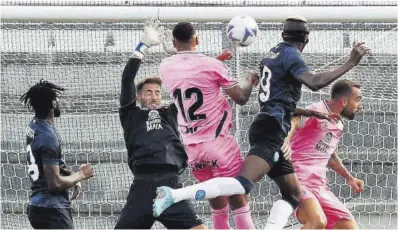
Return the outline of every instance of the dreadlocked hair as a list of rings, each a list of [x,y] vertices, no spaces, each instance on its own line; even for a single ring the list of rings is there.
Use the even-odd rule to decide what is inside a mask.
[[[61,87],[42,79],[41,78],[40,82],[31,87],[27,92],[20,97],[20,101],[24,103],[30,111],[33,108],[36,117],[42,119],[46,118],[48,116],[49,112],[53,107],[53,102],[61,92],[65,90],[65,89]]]

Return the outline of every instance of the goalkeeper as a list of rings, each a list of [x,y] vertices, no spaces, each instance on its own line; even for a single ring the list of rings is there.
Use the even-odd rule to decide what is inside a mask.
[[[178,188],[182,187],[178,176],[187,168],[187,154],[178,134],[177,125],[177,110],[174,103],[167,107],[161,107],[161,80],[157,77],[146,78],[135,87],[134,81],[142,59],[148,49],[159,44],[164,33],[163,27],[159,27],[159,21],[148,20],[144,28],[144,33],[140,42],[125,66],[122,76],[119,114],[124,133],[124,137],[128,155],[128,164],[134,176],[134,180],[131,186],[126,203],[116,224],[115,229],[150,229],[156,220],[160,222],[168,229],[187,229],[192,228],[201,229],[205,228],[189,201],[179,203],[166,211],[157,218],[153,217],[152,203],[156,196],[156,188],[160,186],[169,186],[173,188]]]

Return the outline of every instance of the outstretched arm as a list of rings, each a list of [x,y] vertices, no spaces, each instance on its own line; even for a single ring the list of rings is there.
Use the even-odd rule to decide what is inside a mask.
[[[327,120],[331,122],[337,122],[342,119],[340,115],[336,113],[324,113],[312,110],[296,107],[293,116],[298,116],[311,117],[315,117],[319,119],[323,119]]]
[[[362,41],[361,43],[357,43],[351,52],[350,57],[348,61],[342,65],[330,71],[323,72],[319,73],[316,73],[309,71],[302,73],[297,77],[300,82],[307,86],[310,90],[316,91],[326,86],[343,75],[355,66],[358,65],[362,57],[370,52],[370,48],[367,47]]]
[[[137,73],[142,59],[135,54],[138,51],[134,51],[134,55],[130,58],[125,67],[122,76],[121,85],[120,104],[121,108],[131,104],[135,102],[136,98],[136,88],[134,82]]]
[[[160,37],[163,36],[164,31],[164,27],[159,27],[159,20],[149,19],[144,26],[144,32],[141,38],[139,43],[134,51],[132,56],[128,61],[124,69],[122,76],[121,87],[120,104],[122,108],[135,102],[136,98],[136,90],[134,82],[137,73],[143,57],[147,52],[150,47],[160,44]]]

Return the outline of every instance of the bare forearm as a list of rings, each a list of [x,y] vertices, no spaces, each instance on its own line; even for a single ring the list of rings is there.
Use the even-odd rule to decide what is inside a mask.
[[[290,141],[292,137],[295,132],[300,126],[301,116],[294,116],[291,120],[291,128],[286,138],[287,138],[288,141]]]
[[[298,107],[297,106],[294,112],[293,116],[298,116],[311,117],[315,117],[320,119],[324,119],[324,114],[317,111],[306,109]]]
[[[324,87],[328,85],[338,78],[345,74],[347,72],[354,67],[354,65],[347,62],[341,66],[331,71],[319,73],[317,75],[315,83],[316,85],[319,89]]]
[[[328,166],[333,170],[339,175],[343,177],[347,180],[351,180],[353,177],[349,171],[347,170],[339,157],[334,157],[329,160]]]
[[[243,85],[236,85],[233,87],[225,90],[226,92],[236,104],[242,105],[246,104],[250,97],[252,89],[252,84],[248,81],[246,80]]]
[[[242,90],[242,98],[243,104],[246,104],[250,97],[252,90],[253,85],[252,84],[250,81],[245,80],[244,83],[241,88]]]
[[[252,91],[253,85],[258,85],[259,78],[257,74],[257,73],[250,71],[246,77],[242,85],[236,84],[236,83],[231,87],[224,89],[225,91],[236,104],[242,105],[246,104],[250,97]]]
[[[68,176],[59,176],[54,180],[49,180],[48,182],[48,186],[50,190],[59,192],[60,191],[64,191],[74,186],[83,179],[83,178],[79,172],[75,173],[74,173]]]
[[[296,130],[296,127],[294,126],[293,125],[288,133],[288,135],[286,137],[287,140],[290,141],[292,137]]]
[[[294,112],[293,116],[303,116],[308,117],[313,116],[313,112],[315,112],[307,109],[306,109],[298,107],[297,106]]]
[[[343,75],[355,66],[349,62],[346,62],[346,63],[333,70],[319,73],[314,73],[306,72],[299,76],[299,79],[309,88],[314,91],[321,89],[328,85]]]

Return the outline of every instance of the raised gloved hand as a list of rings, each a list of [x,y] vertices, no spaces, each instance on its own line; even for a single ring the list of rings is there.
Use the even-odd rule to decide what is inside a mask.
[[[139,57],[142,58],[146,53],[148,49],[149,48],[153,46],[159,45],[161,42],[162,37],[164,37],[164,27],[160,25],[160,21],[152,18],[148,20],[147,20],[144,25],[144,32],[140,38],[140,42],[136,48],[134,54]]]

